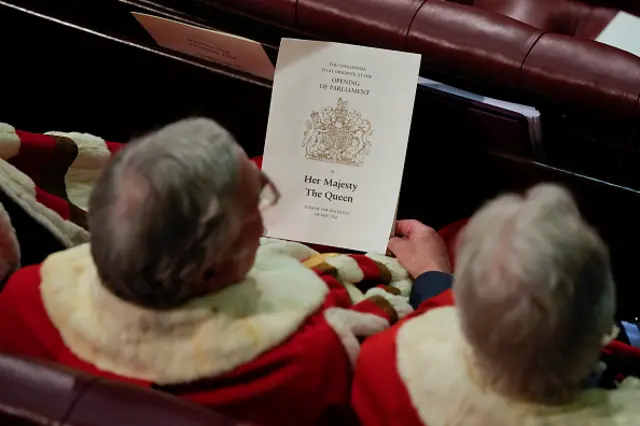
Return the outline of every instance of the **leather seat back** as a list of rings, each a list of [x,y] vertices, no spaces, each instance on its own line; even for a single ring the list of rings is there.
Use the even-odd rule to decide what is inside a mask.
[[[0,355],[0,425],[40,426],[57,425],[92,426],[135,426],[139,425],[170,426],[231,426],[240,424],[206,409],[168,395],[126,384],[103,379],[45,362],[4,355]]]

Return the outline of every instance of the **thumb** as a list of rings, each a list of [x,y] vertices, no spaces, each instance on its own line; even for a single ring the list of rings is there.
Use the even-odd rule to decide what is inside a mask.
[[[416,220],[408,219],[410,220],[401,220],[397,221],[395,227],[396,235],[404,237],[410,237],[417,232],[427,227],[420,222]]]
[[[399,237],[391,237],[388,243],[388,249],[391,253],[397,257],[404,251],[405,251],[407,246],[410,242],[403,238]]]

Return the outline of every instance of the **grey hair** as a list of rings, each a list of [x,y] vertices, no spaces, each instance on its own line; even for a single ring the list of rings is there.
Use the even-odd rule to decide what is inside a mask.
[[[573,397],[597,360],[604,336],[610,333],[614,323],[615,299],[608,249],[593,229],[584,222],[570,194],[560,187],[546,184],[533,187],[524,196],[504,195],[490,202],[476,213],[461,234],[458,246],[454,288],[463,332],[471,346],[482,375],[495,390],[508,396],[530,402],[553,404],[566,402]]]
[[[113,157],[100,176],[90,199],[88,218],[90,233],[91,251],[99,276],[106,287],[119,297],[137,305],[154,309],[163,309],[175,307],[202,293],[202,274],[212,261],[224,259],[241,228],[233,197],[239,173],[239,148],[232,136],[216,122],[201,117],[179,121],[129,143]]]

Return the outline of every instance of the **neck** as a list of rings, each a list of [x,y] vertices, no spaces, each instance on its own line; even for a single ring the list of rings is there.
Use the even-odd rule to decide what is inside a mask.
[[[209,291],[190,292],[189,294],[178,294],[174,293],[168,294],[157,291],[152,293],[136,294],[134,292],[122,290],[132,287],[131,285],[123,286],[115,286],[101,280],[101,285],[112,295],[120,300],[142,308],[157,311],[166,311],[178,308],[188,303],[193,300],[208,295]],[[149,288],[149,284],[144,284],[141,288]],[[156,286],[158,289],[160,286]]]
[[[533,374],[529,371],[522,370],[516,371],[506,371],[494,368],[493,363],[483,362],[480,357],[476,356],[470,347],[464,353],[465,362],[470,378],[482,389],[489,390],[507,399],[522,403],[552,406],[570,403],[575,400],[581,389],[581,383],[569,383],[556,375],[546,374]]]

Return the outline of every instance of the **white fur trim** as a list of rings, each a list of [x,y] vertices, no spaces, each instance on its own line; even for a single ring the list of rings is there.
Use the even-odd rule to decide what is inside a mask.
[[[405,279],[393,282],[390,285],[397,288],[404,297],[410,297],[411,291],[413,287],[414,281],[410,278],[406,278],[408,279]]]
[[[415,310],[409,305],[409,298],[401,295],[395,295],[388,292],[387,291],[377,287],[375,287],[368,290],[365,294],[365,299],[375,295],[381,296],[391,304],[400,320]]]
[[[365,299],[365,296],[363,292],[354,284],[346,282],[347,283],[343,283],[346,289],[353,304],[355,304]]]
[[[100,174],[111,156],[105,142],[102,138],[85,133],[72,132],[68,133],[53,131],[44,134],[49,135],[66,137],[74,141],[78,149],[78,154],[65,176],[65,181],[66,191],[70,201],[77,206],[86,211],[88,210],[88,203],[91,192]]]
[[[341,281],[345,286],[354,304],[366,298],[365,294],[354,285],[354,283],[360,283],[364,278],[364,273],[356,260],[350,256],[342,254],[334,256],[328,257],[323,261],[337,269],[337,279]],[[407,272],[396,260],[383,255],[367,254],[372,260],[385,266],[390,271],[392,280],[388,285],[398,288],[403,296],[409,297],[410,292],[413,284]],[[399,311],[404,312],[406,308],[410,308],[410,306],[405,306],[397,300]]]
[[[271,238],[263,237],[259,240],[261,245],[266,250],[272,251],[275,253],[285,254],[301,261],[307,259],[312,256],[319,254],[318,252],[303,244],[296,242],[275,239]]]
[[[254,267],[245,280],[222,291],[174,310],[156,311],[140,308],[115,297],[101,285],[91,258],[89,245],[84,245],[51,255],[43,264],[41,270],[41,296],[49,317],[60,333],[67,347],[77,356],[103,370],[124,376],[166,384],[188,382],[199,378],[220,375],[254,359],[266,351],[278,345],[296,331],[306,318],[321,306],[329,289],[321,278],[292,257],[259,249]]]
[[[330,257],[324,260],[328,264],[336,268],[337,272],[337,279],[343,282],[350,283],[360,283],[364,278],[364,273],[354,258],[347,255],[341,255]]]
[[[399,263],[397,259],[387,256],[375,253],[367,253],[366,256],[384,265],[390,272],[392,277],[392,281],[391,285],[399,289],[402,295],[409,298],[413,286],[413,282],[407,270]]]
[[[5,161],[0,161],[0,189],[9,197],[21,207],[32,217],[56,237],[60,242],[69,247],[84,243],[88,241],[89,237],[88,231],[73,223],[64,219],[59,215],[36,200],[35,184],[28,176],[7,162]]]
[[[398,372],[410,395],[412,403],[423,423],[430,426],[456,425],[511,426],[516,425],[539,426],[630,426],[638,424],[640,417],[640,387],[637,380],[625,381],[625,385],[614,391],[594,389],[584,391],[573,404],[559,407],[546,407],[538,405],[518,403],[501,396],[479,385],[471,378],[469,365],[464,354],[470,352],[461,332],[455,307],[435,309],[408,321],[401,326],[397,336],[397,352]]]
[[[8,160],[18,154],[21,146],[21,141],[15,130],[15,128],[5,123],[0,123],[0,159],[4,160]]]
[[[342,282],[346,289],[352,302],[354,304],[359,302],[365,298],[363,292],[354,284],[361,282],[364,278],[364,273],[356,261],[351,257],[340,253],[339,255],[325,258],[324,262],[336,268],[337,272],[337,279]]]
[[[20,250],[15,231],[13,227],[9,216],[3,206],[0,203],[0,281],[4,281],[11,274],[19,268],[20,264]]]
[[[364,278],[364,274],[357,262],[351,257],[340,253],[339,255],[326,257],[323,261],[328,264],[336,268],[338,274],[337,278],[343,283],[353,303],[357,303],[365,299],[365,294],[353,283],[360,283]],[[320,253],[303,244],[294,242],[262,237],[260,241],[261,246],[272,251],[289,255],[300,260],[305,260]],[[413,283],[409,276],[407,271],[394,259],[386,256],[373,254],[375,255],[367,255],[373,260],[383,264],[390,270],[392,277],[391,285],[401,289],[401,293],[407,297],[410,293]],[[399,315],[402,315],[408,309],[413,310],[408,303],[404,304],[397,300]]]
[[[389,322],[385,319],[376,315],[349,310],[341,308],[331,308],[324,311],[325,319],[339,337],[352,364],[354,366],[360,351],[359,337],[368,337],[389,328]]]

